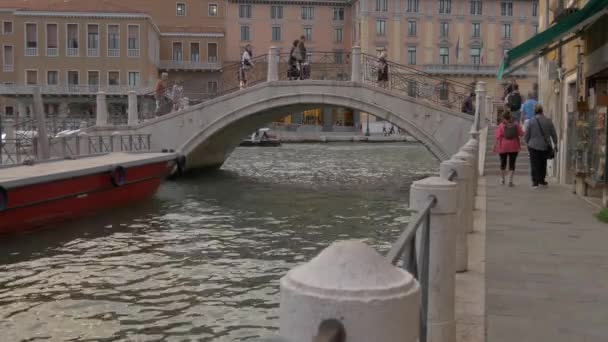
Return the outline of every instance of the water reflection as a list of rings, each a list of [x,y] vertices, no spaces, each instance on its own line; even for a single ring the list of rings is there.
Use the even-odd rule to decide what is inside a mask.
[[[270,148],[245,148],[236,150],[222,170],[166,183],[154,199],[102,216],[0,242],[0,327],[4,340],[95,341],[220,341],[249,340],[271,333],[277,326],[278,280],[290,268],[310,258],[334,240],[352,238],[366,239],[379,250],[385,251],[408,219],[407,203],[409,183],[435,170],[437,163],[423,147],[416,145],[381,144],[309,145],[304,144]]]

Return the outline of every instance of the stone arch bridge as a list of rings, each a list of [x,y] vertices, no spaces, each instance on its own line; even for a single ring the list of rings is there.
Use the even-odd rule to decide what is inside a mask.
[[[359,110],[386,120],[403,129],[426,146],[433,155],[442,160],[455,153],[468,140],[474,117],[416,96],[410,96],[400,91],[377,87],[374,82],[366,82],[361,75],[365,73],[353,57],[351,81],[312,80],[280,81],[277,74],[279,67],[272,68],[272,51],[267,67],[267,79],[251,87],[212,99],[186,109],[136,124],[123,127],[121,131],[139,134],[151,134],[152,149],[173,149],[186,156],[187,169],[198,168],[219,167],[244,138],[257,129],[288,114],[322,106],[344,107]],[[97,127],[91,129],[91,134],[115,132],[117,127]]]

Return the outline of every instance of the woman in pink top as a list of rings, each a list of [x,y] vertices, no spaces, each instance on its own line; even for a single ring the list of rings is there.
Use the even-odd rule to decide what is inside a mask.
[[[514,121],[510,112],[505,112],[503,116],[503,120],[498,127],[496,133],[496,140],[494,148],[494,151],[498,153],[500,157],[501,180],[501,184],[505,185],[505,174],[508,159],[509,169],[509,186],[514,187],[513,180],[515,169],[515,164],[518,154],[521,149],[520,139],[524,134],[522,127],[518,122]]]

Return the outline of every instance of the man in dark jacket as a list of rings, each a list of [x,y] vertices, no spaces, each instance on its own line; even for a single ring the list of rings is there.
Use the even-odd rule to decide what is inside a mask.
[[[300,79],[304,79],[304,63],[306,62],[307,58],[307,50],[305,46],[305,39],[306,39],[305,35],[302,35],[299,40],[298,49],[300,53],[301,58],[302,58],[300,62]]]
[[[476,93],[472,92],[470,94],[465,100],[462,105],[462,112],[471,115],[475,114],[474,113],[474,105]]]

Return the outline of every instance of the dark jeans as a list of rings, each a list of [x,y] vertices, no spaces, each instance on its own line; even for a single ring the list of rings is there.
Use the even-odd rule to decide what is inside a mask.
[[[537,150],[529,147],[530,160],[531,168],[531,173],[533,186],[537,186],[539,185],[546,184],[545,180],[547,167],[547,150]]]
[[[507,166],[507,160],[508,158],[509,170],[514,171],[515,169],[516,160],[518,155],[518,152],[511,152],[509,153],[503,153],[499,154],[500,158],[500,168],[501,170],[505,170]]]

